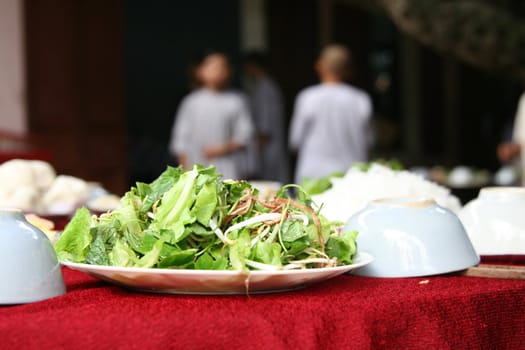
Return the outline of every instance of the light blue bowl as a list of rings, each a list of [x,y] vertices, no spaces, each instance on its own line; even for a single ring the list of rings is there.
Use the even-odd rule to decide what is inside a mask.
[[[55,252],[49,239],[44,233],[26,221],[25,217],[21,211],[14,209],[0,209],[0,304],[20,304],[38,301],[61,295],[66,291],[61,271]]]
[[[370,253],[374,258],[373,262],[355,272],[356,275],[379,277],[410,277],[436,275],[462,270],[478,264],[479,257],[474,249],[464,228],[457,216],[451,211],[436,204],[435,200],[407,197],[377,200],[370,203],[367,207],[353,215],[344,226],[346,230],[358,230],[359,234],[357,238],[358,250]]]

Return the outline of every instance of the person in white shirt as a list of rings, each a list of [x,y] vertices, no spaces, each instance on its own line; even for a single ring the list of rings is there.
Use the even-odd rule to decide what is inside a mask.
[[[322,83],[302,90],[296,98],[291,124],[289,142],[290,148],[298,153],[295,175],[295,182],[300,184],[303,178],[320,178],[336,172],[346,172],[353,163],[367,161],[368,155],[368,149],[372,141],[370,123],[372,108],[370,97],[367,93],[346,83],[345,80],[349,73],[350,53],[344,46],[333,44],[323,49],[315,67]]]
[[[255,128],[256,136],[254,155],[254,174],[256,178],[264,180],[277,181],[284,184],[289,182],[289,160],[285,137],[286,137],[284,115],[283,97],[277,84],[268,74],[265,57],[260,52],[249,52],[244,57],[244,70],[246,74],[252,81],[250,92],[251,111]]]
[[[523,186],[525,186],[525,158],[524,154],[525,140],[525,93],[523,93],[519,100],[516,115],[514,121],[512,136],[512,140],[504,142],[498,145],[497,153],[499,160],[503,163],[510,163],[514,161],[519,162],[521,181]]]
[[[228,89],[231,72],[228,60],[225,54],[218,52],[211,52],[202,58],[196,69],[196,78],[201,83],[201,87],[186,96],[182,101],[177,112],[169,147],[170,151],[185,169],[191,168],[193,164],[215,165],[218,172],[228,179],[244,179],[243,165],[245,161],[243,151],[251,138],[253,128],[246,98],[239,93]]]

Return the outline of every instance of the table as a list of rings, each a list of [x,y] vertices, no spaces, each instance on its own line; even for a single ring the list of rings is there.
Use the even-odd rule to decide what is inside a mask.
[[[64,268],[63,273],[68,291],[65,295],[32,304],[0,307],[0,335],[1,349],[280,349],[525,349],[525,281],[454,276],[396,279],[369,278],[346,275],[297,291],[262,295],[214,296],[167,295],[133,292],[95,279],[80,272]]]

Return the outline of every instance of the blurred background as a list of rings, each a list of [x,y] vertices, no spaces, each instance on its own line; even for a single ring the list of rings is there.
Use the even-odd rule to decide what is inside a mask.
[[[110,191],[121,194],[136,181],[151,181],[173,161],[168,154],[167,146],[178,103],[191,88],[188,73],[188,61],[197,51],[207,47],[221,48],[231,55],[235,71],[235,86],[244,87],[240,58],[244,52],[256,49],[268,54],[270,71],[282,88],[288,122],[291,115],[294,99],[299,90],[318,81],[313,66],[321,46],[336,41],[348,46],[354,54],[354,73],[352,83],[370,93],[373,99],[376,137],[372,158],[397,158],[406,166],[452,166],[463,165],[495,171],[500,165],[496,156],[497,145],[509,135],[525,75],[525,2],[518,0],[395,0],[234,0],[154,1],[120,0],[0,0],[0,161],[17,156],[49,160],[58,172],[100,182]]]

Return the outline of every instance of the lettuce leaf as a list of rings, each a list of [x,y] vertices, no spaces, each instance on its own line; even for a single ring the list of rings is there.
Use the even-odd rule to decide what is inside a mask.
[[[220,255],[217,259],[215,259],[209,254],[205,253],[199,257],[195,263],[195,269],[204,270],[223,270],[227,268],[228,264],[228,260]]]
[[[87,208],[83,207],[78,209],[71,220],[67,225],[57,241],[54,245],[55,250],[59,261],[84,262],[88,253],[90,245],[93,239],[90,232],[92,221],[91,214]]]
[[[264,242],[258,242],[254,248],[254,260],[267,264],[272,265],[278,266],[282,266],[281,258],[281,254],[282,250],[280,244],[273,242],[274,243]]]
[[[158,268],[179,268],[184,266],[193,261],[195,255],[198,249],[188,249],[184,250],[175,252],[163,259],[158,263]]]
[[[198,193],[195,203],[191,211],[191,213],[201,225],[208,226],[211,219],[215,212],[217,204],[217,188],[213,182],[209,182],[204,184]]]
[[[120,241],[122,240],[117,240],[113,248],[109,254],[110,265],[114,266],[125,267],[131,267],[138,263],[138,259],[135,253],[127,246]]]
[[[329,257],[333,258],[333,257],[337,258],[339,262],[346,264],[351,264],[353,261],[353,257],[357,250],[356,239],[358,232],[355,230],[348,232],[344,232],[338,236],[330,236],[327,242],[326,247],[326,253]]]
[[[163,196],[161,203],[157,208],[154,221],[151,226],[158,229],[164,228],[173,230],[175,243],[179,237],[183,235],[184,231],[184,225],[194,222],[195,217],[191,215],[190,210],[196,199],[195,187],[197,176],[200,174],[195,166],[193,169],[182,174],[174,186],[167,191]]]

